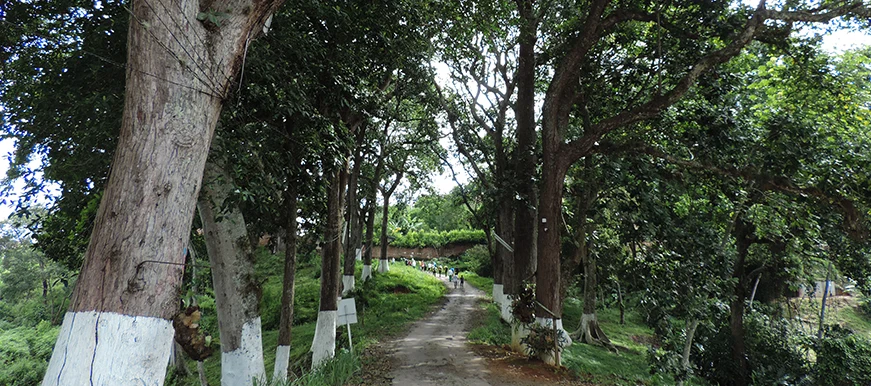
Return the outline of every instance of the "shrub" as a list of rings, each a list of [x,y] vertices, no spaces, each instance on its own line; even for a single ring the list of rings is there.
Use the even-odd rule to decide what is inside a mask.
[[[814,345],[817,361],[813,368],[813,373],[815,380],[815,384],[829,386],[871,385],[871,342],[855,334],[852,331],[836,326],[828,326],[824,338]]]
[[[486,243],[486,236],[482,230],[478,230],[464,229],[466,230],[439,231],[411,231],[404,235],[399,235],[389,243],[392,246],[406,248],[418,248],[433,247],[437,248],[449,244],[481,244]],[[375,244],[378,244],[378,239]]]
[[[49,322],[43,320],[35,328],[29,327],[20,327],[0,332],[0,384],[10,386],[39,384],[46,368],[52,352],[53,347],[59,331],[59,327],[51,326]]]

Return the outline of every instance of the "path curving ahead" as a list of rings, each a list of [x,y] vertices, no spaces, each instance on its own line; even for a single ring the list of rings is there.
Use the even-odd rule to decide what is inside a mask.
[[[489,371],[483,358],[475,354],[466,344],[466,336],[471,328],[470,323],[477,304],[485,296],[483,292],[468,284],[461,288],[454,288],[454,284],[448,282],[447,278],[441,278],[448,287],[447,301],[443,307],[430,316],[415,323],[407,336],[394,342],[392,350],[397,363],[391,375],[393,385],[456,385],[471,386],[488,385]]]

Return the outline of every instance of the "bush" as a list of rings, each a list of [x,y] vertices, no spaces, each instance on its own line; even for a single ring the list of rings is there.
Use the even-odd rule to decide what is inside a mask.
[[[841,328],[835,325],[827,328],[824,338],[814,345],[817,361],[813,368],[813,373],[816,385],[835,386],[864,385],[871,385],[871,342],[858,336],[848,329]]]
[[[859,310],[866,316],[870,318],[871,318],[871,297],[863,297],[859,302]]]
[[[745,316],[744,323],[746,353],[748,360],[750,374],[755,384],[765,385],[782,384],[802,384],[808,377],[808,362],[806,354],[806,344],[808,337],[786,320],[769,317],[760,313],[752,313]],[[691,357],[697,369],[695,373],[713,384],[732,384],[736,375],[736,365],[731,357],[731,339],[728,309],[723,309],[712,316],[713,326],[702,324],[696,332],[695,344],[700,350]]]
[[[480,276],[487,277],[492,277],[492,266],[489,253],[486,247],[482,245],[478,245],[467,250],[458,258],[454,261],[448,263],[461,271],[470,271],[475,273]]]
[[[29,327],[20,327],[0,332],[0,384],[10,386],[39,384],[46,368],[52,352],[53,347],[59,331],[59,327],[51,326],[49,322],[43,320],[35,328]]]
[[[482,230],[474,230],[468,229],[466,230],[454,230],[445,232],[431,231],[411,231],[404,235],[400,235],[389,243],[391,246],[405,248],[418,248],[433,247],[437,248],[449,244],[481,244],[486,243],[486,236]]]

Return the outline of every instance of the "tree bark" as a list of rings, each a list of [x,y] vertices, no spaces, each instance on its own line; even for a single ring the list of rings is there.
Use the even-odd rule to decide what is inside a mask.
[[[746,295],[747,279],[745,273],[744,263],[754,239],[752,226],[739,219],[735,225],[737,253],[732,275],[736,280],[735,293],[730,305],[730,322],[731,354],[734,374],[733,381],[735,385],[741,386],[749,384],[749,374],[745,342],[745,332],[743,326],[744,302]]]
[[[311,349],[313,353],[312,364],[313,369],[318,367],[324,362],[334,357],[335,353],[338,293],[340,278],[341,227],[342,211],[341,192],[344,187],[342,175],[344,168],[338,168],[330,174],[330,184],[328,190],[327,210],[328,214],[325,232],[325,245],[322,258],[322,264],[319,311],[315,333]]]
[[[396,177],[396,178],[389,188],[385,189],[380,188],[383,198],[382,217],[380,246],[381,248],[381,253],[379,263],[378,272],[383,273],[389,271],[388,256],[387,258],[388,240],[387,234],[389,211],[389,204],[390,198],[397,188],[402,179],[404,173],[399,172]]]
[[[374,246],[374,222],[376,206],[375,205],[375,192],[374,189],[372,194],[367,201],[366,231],[365,240],[365,250],[363,256],[363,269],[361,277],[361,282],[364,282],[371,277],[372,255],[372,250]]]
[[[347,193],[348,227],[348,235],[344,253],[345,251],[343,270],[343,283],[342,296],[355,289],[355,270],[357,251],[360,243],[359,226],[359,216],[360,204],[357,193],[359,176],[361,171],[362,161],[362,154],[361,150],[365,136],[365,126],[358,128],[356,135],[356,144],[353,157],[354,165],[348,180]]]
[[[237,205],[224,205],[235,187],[228,172],[224,168],[220,153],[215,155],[207,162],[203,176],[203,187],[197,204],[205,235],[205,239],[211,267],[221,342],[221,377],[223,385],[243,385],[266,381],[262,347],[259,301],[260,285],[256,279],[254,269],[255,260],[252,246],[249,241],[244,219]]]
[[[243,51],[282,0],[210,0],[211,9],[220,9],[227,15],[219,26],[197,21],[201,5],[198,1],[181,2],[169,7],[151,7],[146,1],[134,0],[129,5],[131,20],[129,24],[125,103],[119,139],[108,181],[102,197],[76,289],[43,381],[43,385],[123,384],[135,379],[144,384],[159,385],[163,383],[173,340],[172,316],[176,313],[184,261],[183,250],[187,243],[210,141],[227,91],[241,64]]]
[[[387,260],[388,241],[388,237],[387,233],[388,229],[389,204],[390,196],[389,192],[382,192],[383,201],[380,243],[380,248],[381,250],[378,271],[382,273],[389,271],[388,258]]]
[[[510,323],[512,319],[511,315],[509,299],[495,291],[504,292],[504,278],[513,274],[513,252],[497,241],[495,257],[492,260],[493,265],[494,291],[494,300],[498,301],[500,306],[502,319]],[[513,203],[504,198],[498,205],[499,209],[497,217],[496,232],[508,245],[512,245],[514,228]]]
[[[534,14],[534,0],[518,0],[517,5],[521,19],[518,65],[515,77],[517,82],[517,99],[515,105],[517,147],[514,156],[516,198],[514,202],[515,207],[513,267],[505,282],[505,295],[512,296],[518,294],[523,280],[533,277],[537,267],[537,254],[535,241],[537,236],[535,221],[537,200],[534,178],[537,161],[535,153],[536,132],[535,113],[535,54],[534,50],[537,33],[537,21]]]
[[[272,382],[283,382],[287,380],[292,334],[292,327],[294,312],[296,256],[298,238],[297,233],[298,223],[297,219],[298,213],[298,190],[296,185],[291,183],[285,194],[285,217],[286,243],[280,316],[279,331],[274,369]]]

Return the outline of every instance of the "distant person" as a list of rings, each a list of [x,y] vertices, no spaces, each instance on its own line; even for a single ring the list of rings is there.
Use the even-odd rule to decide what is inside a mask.
[[[455,275],[451,278],[454,280],[452,280],[454,284],[454,288],[456,289],[458,285],[458,281],[459,281],[456,275]]]
[[[464,287],[464,277],[462,276],[460,276],[460,287]]]

